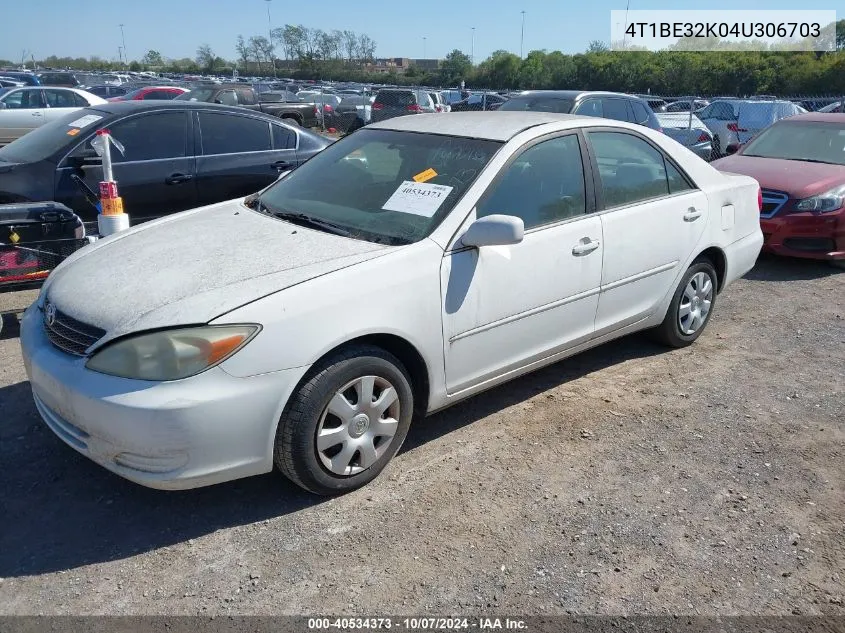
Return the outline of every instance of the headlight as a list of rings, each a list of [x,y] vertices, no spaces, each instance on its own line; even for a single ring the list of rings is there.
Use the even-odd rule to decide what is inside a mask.
[[[845,205],[845,184],[822,194],[800,200],[796,205],[796,209],[800,211],[809,211],[821,213],[836,211]]]
[[[238,325],[234,326],[204,326],[162,331],[139,335],[110,344],[97,353],[85,364],[88,369],[110,375],[134,379],[154,381],[165,381],[182,379],[199,373],[220,363],[243,347],[261,329],[256,325]]]

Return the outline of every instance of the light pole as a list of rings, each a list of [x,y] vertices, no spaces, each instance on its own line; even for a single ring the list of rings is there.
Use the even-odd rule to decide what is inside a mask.
[[[272,0],[265,0],[267,4],[268,26],[268,42],[270,46],[270,55],[273,67],[273,73],[275,79],[277,75],[275,61],[275,57],[273,52],[272,33],[272,28],[270,8],[270,4]]]
[[[123,53],[124,47],[120,46],[118,46],[119,56],[119,60],[120,64],[123,64]]]
[[[474,67],[474,53],[475,35],[476,27],[471,27],[472,31],[472,35],[471,56],[471,61]]]
[[[521,37],[520,52],[520,59],[524,58],[524,33],[525,19],[526,11],[521,11],[522,19]]]
[[[423,59],[426,59],[426,51],[427,37],[425,36],[421,39],[423,39]]]
[[[126,59],[127,63],[128,61],[128,57],[127,50],[125,44],[124,24],[119,24],[119,25],[121,32],[123,54]]]

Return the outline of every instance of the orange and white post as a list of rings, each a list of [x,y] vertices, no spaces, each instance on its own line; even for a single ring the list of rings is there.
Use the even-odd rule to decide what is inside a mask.
[[[121,152],[123,149],[111,136],[108,129],[101,129],[96,132],[97,137],[94,142],[101,153],[103,173],[103,180],[99,184],[101,211],[98,217],[98,225],[100,234],[105,237],[129,227],[129,217],[124,211],[122,199],[119,195],[117,183],[114,179],[113,168],[111,156],[111,144],[116,145]]]

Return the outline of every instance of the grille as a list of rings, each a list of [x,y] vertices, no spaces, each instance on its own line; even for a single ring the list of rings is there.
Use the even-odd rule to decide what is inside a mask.
[[[765,218],[770,218],[777,214],[783,206],[788,201],[788,195],[777,191],[762,189],[763,207],[760,214],[760,217]]]
[[[44,314],[44,327],[46,335],[53,345],[67,353],[82,356],[88,348],[105,335],[106,331],[81,322],[56,309],[52,323],[48,323],[48,314],[53,307],[48,301],[45,305]]]

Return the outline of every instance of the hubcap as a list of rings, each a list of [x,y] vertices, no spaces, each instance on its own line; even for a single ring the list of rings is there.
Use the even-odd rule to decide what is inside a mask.
[[[684,290],[679,307],[678,320],[681,332],[686,335],[691,335],[695,333],[702,327],[708,316],[712,305],[714,287],[710,276],[700,271],[692,277]]]
[[[354,476],[372,466],[388,450],[397,431],[400,414],[400,405],[397,391],[388,380],[375,376],[364,376],[349,382],[336,392],[322,413],[316,434],[316,450],[322,465],[333,474],[341,476]]]

